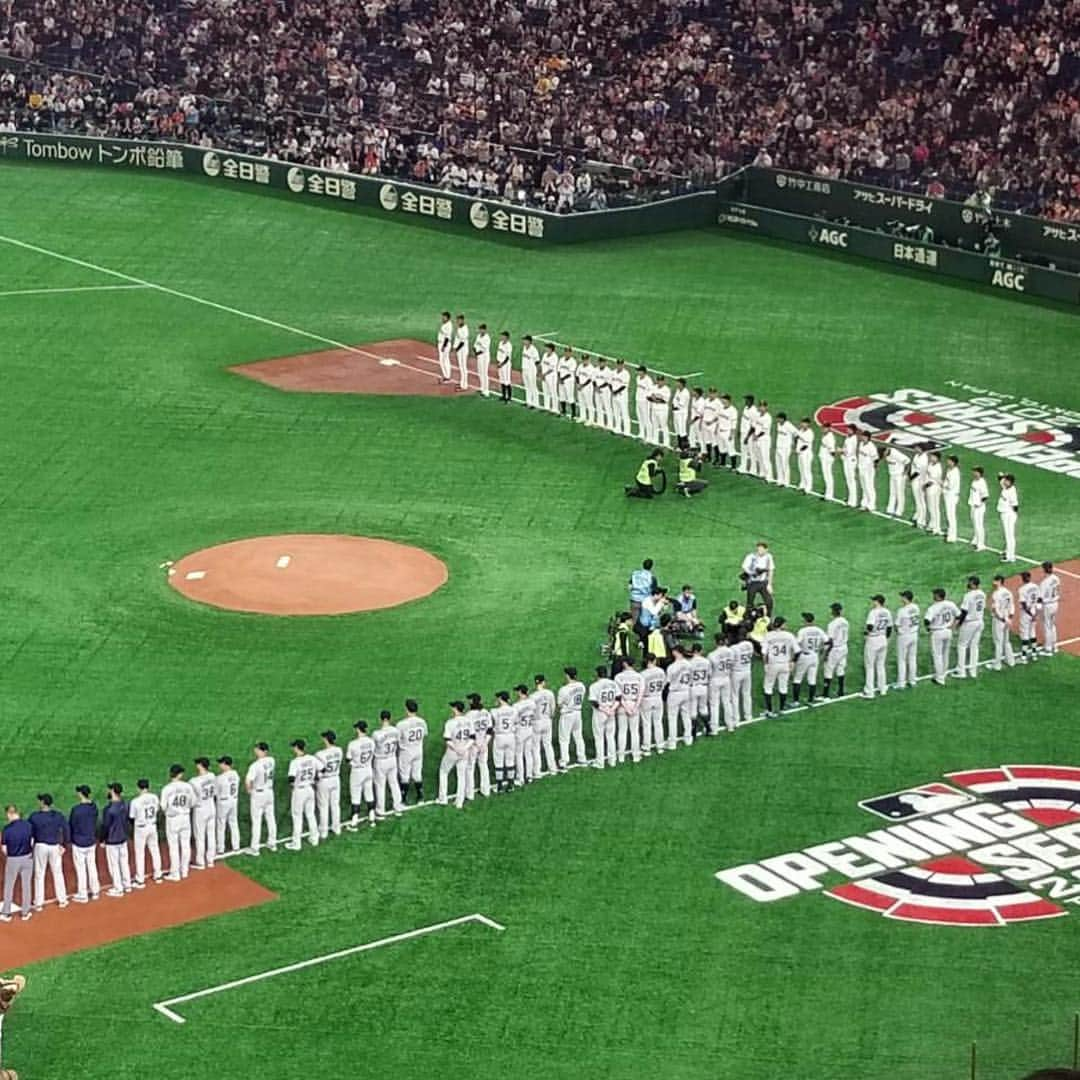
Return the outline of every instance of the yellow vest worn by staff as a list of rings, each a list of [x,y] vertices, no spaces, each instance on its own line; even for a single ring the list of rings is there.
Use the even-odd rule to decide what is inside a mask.
[[[679,458],[679,483],[684,484],[691,483],[696,479],[697,473],[693,466],[692,459],[688,458]]]
[[[739,605],[733,610],[729,607],[724,609],[725,624],[729,626],[739,626],[742,622],[745,616],[746,610],[744,605]]]
[[[649,652],[658,659],[665,659],[667,656],[667,648],[662,631],[658,628],[654,628],[649,634],[647,641],[647,647]]]
[[[759,643],[763,642],[769,627],[769,620],[767,616],[761,616],[755,623],[749,635],[751,639]]]
[[[649,456],[642,464],[639,469],[635,480],[642,486],[652,486],[652,469],[655,465],[654,459]]]

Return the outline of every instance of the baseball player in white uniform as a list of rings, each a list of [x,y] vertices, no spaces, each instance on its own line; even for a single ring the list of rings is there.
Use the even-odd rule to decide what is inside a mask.
[[[1018,621],[1018,634],[1020,642],[1020,662],[1025,663],[1039,659],[1036,638],[1036,623],[1040,598],[1039,586],[1031,580],[1030,571],[1022,571],[1018,592],[1019,616]]]
[[[559,763],[560,771],[565,772],[569,765],[569,754],[571,739],[574,743],[576,764],[584,764],[587,760],[582,728],[582,710],[586,692],[584,684],[579,680],[576,667],[568,666],[564,668],[564,682],[557,694],[558,713]]]
[[[456,774],[456,786],[455,805],[459,810],[464,807],[468,785],[467,777],[473,740],[471,727],[464,716],[465,708],[463,701],[451,702],[451,715],[444,724],[443,733],[444,751],[439,767],[437,804],[444,806],[448,805],[448,795],[449,777],[452,772]]]
[[[929,464],[929,453],[924,443],[918,449],[912,459],[910,467],[910,481],[914,507],[913,526],[920,528],[926,528],[927,522],[926,483],[927,479],[926,475]]]
[[[1040,565],[1044,575],[1039,583],[1039,596],[1042,609],[1044,634],[1043,651],[1046,656],[1053,656],[1057,651],[1058,632],[1057,627],[1057,620],[1060,603],[1060,581],[1052,562],[1045,561]]]
[[[690,415],[688,433],[689,448],[704,452],[705,445],[704,441],[703,426],[705,410],[705,399],[702,388],[696,386],[692,391],[690,409]]]
[[[756,460],[756,474],[768,483],[773,483],[772,447],[773,443],[773,417],[769,411],[768,402],[762,400],[758,407],[758,412],[754,428],[753,453]]]
[[[997,502],[997,508],[1004,535],[1004,550],[1001,561],[1011,562],[1016,560],[1016,526],[1019,507],[1018,493],[1015,483],[1015,479],[1012,474],[1002,474],[999,479],[1000,490]]]
[[[336,836],[342,832],[340,787],[343,752],[337,744],[337,736],[335,731],[329,729],[319,734],[323,745],[314,755],[319,764],[316,793],[319,839],[326,840],[331,830]]]
[[[474,738],[469,771],[466,798],[470,800],[474,797],[478,778],[480,794],[487,798],[491,792],[490,781],[489,752],[492,727],[491,713],[483,706],[481,694],[473,692],[467,696],[469,707],[466,717],[473,732]]]
[[[418,704],[416,700],[409,698],[404,703],[406,714],[397,724],[399,736],[398,755],[399,780],[401,791],[401,803],[406,804],[410,782],[414,787],[416,794],[416,803],[424,801],[423,786],[423,760],[424,742],[428,734],[428,726],[425,720],[418,715]]]
[[[927,517],[927,529],[931,534],[939,536],[943,535],[941,524],[941,503],[944,477],[940,454],[936,451],[930,453],[925,475],[924,489],[926,497]]]
[[[671,388],[667,386],[665,376],[659,374],[655,380],[649,396],[651,407],[650,419],[651,441],[664,448],[670,447],[669,412],[669,404],[672,398]]]
[[[496,350],[496,362],[500,393],[500,399],[505,403],[512,403],[512,396],[513,369],[512,365],[513,348],[509,333],[503,330],[500,334]]]
[[[796,638],[786,627],[785,620],[779,616],[773,620],[772,628],[766,633],[762,647],[764,666],[764,679],[763,683],[765,710],[766,717],[775,717],[786,709],[789,682],[794,662],[799,651]],[[779,692],[779,710],[774,709],[774,690]]]
[[[753,717],[752,692],[752,668],[754,653],[754,645],[747,637],[740,637],[731,643],[730,647],[732,667],[731,686],[731,699],[735,726],[740,722],[749,722]]]
[[[795,434],[795,452],[799,475],[798,488],[804,494],[812,494],[813,482],[812,468],[813,462],[813,452],[815,437],[814,429],[809,418],[802,418]]]
[[[946,542],[955,543],[958,538],[958,508],[961,490],[961,476],[958,459],[955,455],[948,455],[942,485],[942,493],[946,523]]]
[[[868,433],[864,432],[859,436],[858,445],[858,464],[859,480],[862,492],[861,507],[864,511],[876,511],[876,469],[878,461],[878,449]]]
[[[896,689],[916,688],[918,678],[917,671],[918,639],[921,620],[921,611],[911,590],[904,590],[899,594],[902,602],[895,614],[894,621],[897,634],[897,678]]]
[[[538,381],[538,371],[540,363],[540,355],[531,335],[525,335],[522,340],[521,362],[522,382],[524,389],[526,406],[533,409],[538,408],[540,404]]]
[[[717,418],[717,435],[716,444],[718,463],[722,466],[734,465],[736,460],[735,445],[735,434],[739,420],[738,410],[733,404],[729,395],[725,393],[720,398],[721,403]]]
[[[254,748],[254,758],[246,771],[244,785],[249,797],[251,832],[250,854],[257,857],[260,853],[263,822],[266,824],[267,844],[271,852],[276,851],[277,841],[277,829],[274,793],[275,761],[266,742],[258,742]]]
[[[580,405],[582,423],[587,427],[594,426],[596,419],[595,392],[594,378],[595,374],[595,368],[589,355],[583,353],[576,372],[577,390],[577,398]]]
[[[604,357],[599,357],[594,367],[594,381],[596,405],[597,424],[606,430],[612,430],[614,425],[612,410],[612,395],[611,372]]]
[[[834,466],[838,452],[838,441],[836,432],[830,427],[826,427],[822,434],[818,452],[818,459],[823,478],[824,492],[824,497],[828,502],[835,499]]]
[[[315,786],[319,772],[319,762],[314,756],[307,753],[305,739],[296,739],[290,745],[293,755],[288,767],[288,780],[291,790],[292,835],[286,846],[293,850],[300,850],[306,823],[308,836],[313,847],[319,845],[318,824],[316,814]]]
[[[972,477],[968,493],[968,506],[972,529],[972,537],[971,544],[978,551],[986,550],[985,533],[985,522],[986,508],[989,501],[989,489],[985,476],[983,468],[976,465],[972,470]]]
[[[616,731],[617,727],[616,714],[619,703],[619,686],[609,677],[605,667],[599,665],[596,669],[596,679],[589,685],[588,696],[592,712],[592,727],[595,755],[593,763],[594,768],[602,769],[607,765],[613,768],[617,763]]]
[[[533,757],[531,774],[534,779],[557,772],[558,766],[553,743],[553,732],[556,707],[556,697],[547,685],[546,676],[537,673],[534,677],[534,688],[531,695],[535,708],[533,726],[532,753]],[[543,767],[546,760],[546,775]]]
[[[492,751],[497,793],[510,792],[514,786],[514,773],[516,750],[516,712],[509,704],[510,696],[507,690],[497,692],[494,706],[490,712],[493,735]]]
[[[515,723],[515,785],[519,787],[531,782],[534,778],[533,773],[536,706],[530,695],[528,687],[524,684],[519,684],[514,688],[518,698],[514,705]]]
[[[169,871],[166,877],[170,882],[188,878],[191,862],[191,816],[197,801],[194,789],[184,778],[184,768],[175,763],[169,770],[170,779],[161,792],[161,804],[165,819],[166,840],[169,854]]]
[[[793,680],[793,699],[796,704],[800,703],[802,684],[806,682],[808,689],[807,703],[811,705],[815,704],[816,699],[820,659],[826,648],[827,638],[825,631],[816,624],[814,613],[802,612],[803,625],[796,634],[798,650],[795,661]]]
[[[893,629],[893,621],[892,614],[885,605],[885,597],[881,594],[875,594],[872,598],[872,607],[868,613],[865,625],[864,661],[865,669],[865,681],[863,697],[872,698],[876,691],[884,697],[888,686],[886,668],[888,641]]]
[[[485,322],[478,326],[478,332],[473,342],[473,349],[478,375],[479,386],[482,396],[488,397],[490,392],[491,339]]]
[[[933,589],[933,601],[927,609],[924,618],[924,623],[929,631],[931,651],[934,672],[933,681],[938,685],[945,685],[949,661],[949,653],[953,632],[953,626],[960,613],[959,608],[947,598],[945,589]]]
[[[620,763],[624,762],[628,752],[633,762],[641,761],[641,733],[642,707],[644,691],[644,678],[634,667],[632,660],[628,657],[621,657],[620,668],[613,677],[618,688],[619,700],[617,712],[617,756]]]
[[[559,412],[566,417],[573,419],[577,418],[576,385],[577,361],[570,346],[566,346],[562,355],[558,358],[557,371],[559,406]]]
[[[671,414],[676,437],[676,445],[681,448],[688,447],[688,438],[691,401],[691,393],[684,378],[677,378],[676,387],[671,396]]]
[[[713,735],[719,734],[721,719],[727,732],[732,732],[735,728],[735,717],[731,694],[731,684],[733,665],[731,650],[726,637],[723,633],[716,633],[714,637],[715,646],[707,656],[710,667],[708,688],[709,732]]]
[[[630,372],[623,359],[617,359],[614,368],[610,370],[609,375],[613,429],[616,433],[628,436],[631,434],[631,425],[629,403]]]
[[[239,776],[233,766],[233,759],[228,755],[222,755],[217,760],[219,772],[215,779],[215,799],[217,815],[216,826],[217,854],[220,856],[225,854],[227,834],[230,841],[230,849],[235,852],[240,849],[241,841],[238,812],[240,781]]]
[[[908,456],[896,445],[889,445],[885,458],[889,487],[889,493],[887,507],[887,513],[900,517],[904,517],[906,497],[907,479],[909,464]]]
[[[960,603],[960,614],[958,618],[957,647],[957,671],[955,675],[959,678],[977,678],[979,659],[979,647],[985,623],[986,595],[980,587],[980,580],[978,576],[972,576],[967,579],[967,589]]]
[[[553,413],[558,412],[558,368],[559,360],[555,345],[547,342],[545,349],[540,358],[540,371],[543,396],[543,409]]]
[[[457,318],[452,349],[459,369],[459,389],[463,391],[468,390],[470,331],[463,314],[459,314]]]
[[[190,782],[196,796],[192,825],[195,850],[195,855],[192,868],[200,871],[214,866],[217,851],[216,828],[217,811],[216,806],[216,787],[215,780],[210,770],[210,761],[206,756],[195,759],[195,773]]]
[[[721,406],[721,401],[715,388],[710,388],[702,402],[701,409],[701,442],[705,459],[715,466],[719,465],[719,414]]]
[[[652,435],[651,413],[652,406],[650,397],[654,384],[652,379],[644,365],[640,365],[637,369],[635,384],[635,410],[638,427],[638,437],[643,441],[650,444],[653,440]]]
[[[859,461],[859,438],[856,431],[852,430],[847,433],[842,444],[841,459],[847,496],[846,505],[850,508],[858,508],[860,504],[858,485]]]
[[[668,689],[667,708],[667,733],[666,748],[673,751],[678,743],[678,731],[681,723],[683,741],[690,746],[693,741],[693,717],[691,711],[691,689],[693,681],[693,671],[682,646],[675,646],[672,651],[673,658],[666,672]]]
[[[842,605],[838,602],[830,605],[831,619],[826,628],[827,643],[823,669],[824,676],[822,697],[828,699],[833,678],[837,679],[837,696],[843,697],[845,693],[846,666],[848,654],[850,630],[849,622],[843,614]]]
[[[744,474],[756,475],[755,471],[757,463],[753,452],[753,448],[758,410],[753,395],[744,395],[744,405],[739,417],[738,425],[739,439],[739,456],[737,472]]]
[[[358,831],[362,815],[366,815],[369,827],[375,827],[374,768],[375,744],[369,735],[367,721],[359,720],[354,723],[355,736],[346,747],[345,758],[349,765],[350,818],[345,827],[351,831]]]
[[[650,755],[654,748],[658,754],[664,753],[663,702],[663,693],[666,686],[666,675],[653,654],[647,653],[645,657],[645,665],[642,671],[641,730],[641,744],[643,757]]]
[[[991,665],[992,670],[998,671],[1002,669],[1003,663],[1010,667],[1015,666],[1016,661],[1011,642],[1010,633],[1015,612],[1015,602],[1012,594],[1005,584],[1005,577],[999,574],[994,577],[994,588],[990,597],[990,608],[994,659]]]
[[[451,353],[454,336],[454,327],[450,312],[442,311],[440,326],[437,336],[437,353],[441,377],[440,382],[445,383],[450,381],[452,375],[451,358]]]
[[[692,645],[689,660],[692,675],[690,704],[693,732],[696,737],[707,733],[709,725],[709,682],[712,671],[711,665],[704,654],[703,647],[700,643],[696,642]]]
[[[790,479],[790,472],[791,456],[798,430],[788,418],[786,412],[780,412],[777,416],[776,434],[775,467],[776,483],[782,486],[791,486]]]

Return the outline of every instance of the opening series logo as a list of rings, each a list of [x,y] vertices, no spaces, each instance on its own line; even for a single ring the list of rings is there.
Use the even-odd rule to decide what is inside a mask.
[[[830,426],[845,433],[852,430],[869,431],[874,439],[909,448],[928,443],[933,450],[955,445],[1065,475],[1080,478],[1080,425],[1075,414],[1006,403],[989,397],[964,400],[908,387],[893,392],[853,397],[817,408],[815,419],[819,425]]]
[[[716,879],[760,904],[782,901],[813,892],[892,920],[950,926],[997,927],[1067,915],[1069,906],[1080,904],[1080,767],[1011,765],[945,774],[947,782],[933,782],[858,802],[861,809],[894,824],[717,872]]]

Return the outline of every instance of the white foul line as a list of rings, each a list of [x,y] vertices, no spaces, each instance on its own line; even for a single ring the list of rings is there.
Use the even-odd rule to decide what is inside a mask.
[[[469,923],[478,923],[498,931],[504,931],[505,927],[484,915],[476,913],[438,923],[270,970],[153,1004],[154,1009],[175,1023],[184,1024],[187,1020],[170,1007],[198,999],[361,953]]]
[[[106,291],[134,290],[147,288],[148,286],[141,284],[104,285],[72,287],[53,287],[32,289],[14,290],[0,292],[0,298],[21,296],[80,293]]]

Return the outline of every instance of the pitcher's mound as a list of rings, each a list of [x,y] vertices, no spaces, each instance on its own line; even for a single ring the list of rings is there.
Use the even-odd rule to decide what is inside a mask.
[[[334,615],[391,607],[429,595],[444,584],[449,576],[445,564],[424,550],[384,540],[345,535],[291,534],[246,539],[215,546],[184,556],[169,569],[168,583],[184,596],[201,603],[230,610],[277,615]]]

